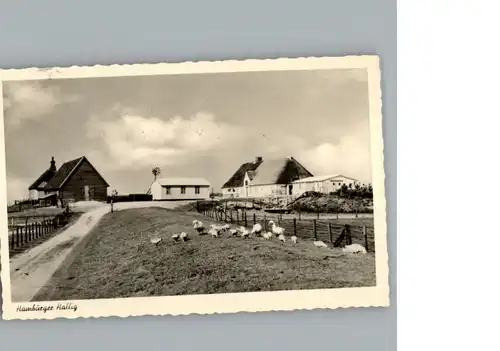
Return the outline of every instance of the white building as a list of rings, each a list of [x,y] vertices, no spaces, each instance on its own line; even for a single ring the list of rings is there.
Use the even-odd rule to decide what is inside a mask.
[[[359,181],[353,178],[347,177],[343,175],[325,175],[321,176],[317,176],[300,179],[293,182],[293,195],[296,196],[300,195],[308,191],[313,191],[321,193],[328,194],[337,190],[344,184],[349,185],[350,183],[354,187]]]
[[[292,195],[293,191],[292,181],[313,176],[310,172],[296,160],[292,157],[286,157],[264,161],[261,157],[256,157],[254,162],[245,163],[240,166],[232,176],[222,187],[223,198],[259,198],[273,196],[279,196]]]
[[[201,200],[210,198],[210,184],[206,179],[200,178],[162,178],[153,182],[150,188],[153,200]]]

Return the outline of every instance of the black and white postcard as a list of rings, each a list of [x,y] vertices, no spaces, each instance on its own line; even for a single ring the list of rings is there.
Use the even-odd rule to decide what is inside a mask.
[[[379,57],[375,56],[337,57],[122,65],[38,69],[0,70],[1,103],[0,142],[1,236],[1,277],[3,292],[3,319],[41,319],[118,316],[203,314],[348,307],[389,306],[386,212]]]

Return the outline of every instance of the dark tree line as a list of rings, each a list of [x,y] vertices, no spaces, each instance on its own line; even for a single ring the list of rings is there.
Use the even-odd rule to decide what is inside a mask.
[[[344,198],[364,198],[373,199],[373,189],[371,184],[365,184],[352,183],[348,184],[341,184],[343,185],[332,194]]]

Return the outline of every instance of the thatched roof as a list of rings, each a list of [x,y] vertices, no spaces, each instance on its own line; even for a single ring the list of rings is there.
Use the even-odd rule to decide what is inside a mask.
[[[50,167],[46,170],[29,186],[29,190],[33,190],[34,189],[39,190],[43,190],[48,182],[50,181],[55,174],[57,169],[56,169],[54,157],[53,156],[50,162]]]
[[[97,174],[103,179],[105,183],[109,186],[107,183],[92,165],[86,158],[87,157],[83,156],[78,158],[64,163],[57,171],[53,177],[48,183],[45,188],[47,190],[56,190],[61,189],[70,178],[71,176],[78,168],[84,161],[87,161]]]
[[[45,185],[49,182],[54,175],[54,171],[50,169],[46,169],[29,187],[29,190],[38,189],[43,189]]]
[[[259,161],[244,163],[238,169],[231,177],[222,187],[222,188],[226,188],[239,187],[243,186],[245,176],[246,172],[250,172],[254,171],[259,167],[262,162],[262,160]]]
[[[251,185],[285,184],[289,184],[296,180],[313,176],[308,170],[292,157],[264,161],[257,169],[255,177],[252,181]]]
[[[259,159],[254,162],[244,163],[221,188],[239,187],[243,186],[245,175],[248,172],[250,179],[252,180],[251,185],[282,184],[289,184],[295,180],[313,176],[311,173],[296,160],[292,157],[278,159],[266,160]]]

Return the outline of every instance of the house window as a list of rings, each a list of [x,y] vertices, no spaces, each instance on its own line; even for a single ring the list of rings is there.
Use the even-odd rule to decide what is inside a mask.
[[[248,180],[245,180],[245,186],[248,186]]]
[[[183,186],[181,188],[181,194],[186,194],[186,188],[187,187]]]
[[[195,186],[195,194],[200,194],[200,187],[199,186]]]
[[[169,195],[171,194],[171,188],[172,187],[168,186],[166,188],[166,194]]]

